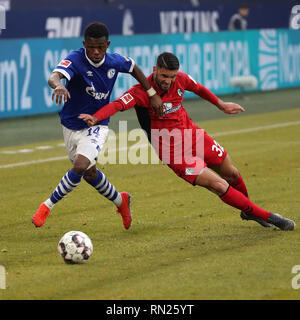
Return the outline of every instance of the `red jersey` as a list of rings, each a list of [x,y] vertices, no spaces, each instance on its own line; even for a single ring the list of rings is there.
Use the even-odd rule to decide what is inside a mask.
[[[182,103],[185,90],[190,91],[210,102],[216,105],[218,104],[218,97],[187,74],[179,71],[169,90],[165,92],[158,88],[153,80],[153,74],[148,77],[150,83],[162,100],[164,109],[162,118],[160,118],[151,110],[149,98],[147,93],[140,84],[135,85],[125,92],[121,97],[105,106],[93,115],[100,120],[109,117],[119,111],[124,111],[129,109],[135,107],[141,127],[147,132],[148,137],[162,162],[171,167],[178,176],[193,184],[197,175],[205,165],[212,166],[221,163],[227,155],[226,151],[201,129],[189,117]],[[162,131],[167,130],[167,135]],[[140,112],[143,108],[146,112]]]
[[[168,91],[166,93],[156,86],[153,80],[153,74],[148,77],[150,83],[162,100],[164,108],[163,117],[160,119],[152,110],[149,105],[149,99],[148,95],[140,84],[138,84],[130,88],[126,93],[116,100],[117,102],[121,103],[122,107],[119,107],[119,110],[126,110],[135,106],[146,107],[148,110],[151,120],[151,129],[160,129],[164,128],[171,129],[175,128],[182,129],[188,129],[194,127],[194,122],[189,117],[182,103],[185,90],[190,91],[214,104],[218,104],[218,99],[215,95],[202,85],[185,73],[179,71],[175,80]],[[94,114],[97,118],[98,113]],[[103,110],[102,108],[99,112]]]

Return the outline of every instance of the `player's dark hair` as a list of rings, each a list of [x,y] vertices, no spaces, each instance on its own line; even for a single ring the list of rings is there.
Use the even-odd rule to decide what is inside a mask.
[[[162,68],[164,68],[168,70],[178,70],[180,65],[179,62],[178,58],[173,53],[167,52],[162,52],[157,58],[157,64],[156,62],[157,67]]]
[[[240,3],[239,9],[249,9],[249,5],[246,3],[242,3],[241,5]]]
[[[109,35],[109,31],[106,25],[102,23],[98,22],[92,22],[94,23],[90,23],[85,29],[84,34],[84,38],[87,39],[88,37],[95,38],[100,38],[104,36],[108,41]]]

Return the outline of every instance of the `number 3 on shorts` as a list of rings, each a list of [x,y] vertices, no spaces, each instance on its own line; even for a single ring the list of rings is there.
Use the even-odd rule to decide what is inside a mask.
[[[212,145],[212,151],[215,151],[219,154],[216,154],[220,157],[222,157],[224,150],[224,148],[218,143],[214,140],[214,143],[216,144]]]

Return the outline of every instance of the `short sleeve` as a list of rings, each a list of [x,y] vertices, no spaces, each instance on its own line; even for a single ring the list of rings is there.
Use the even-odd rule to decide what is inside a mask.
[[[199,83],[189,75],[185,74],[186,73],[181,72],[181,76],[184,88],[184,89],[192,92],[215,105],[217,104],[219,100],[217,96],[211,92],[211,91],[201,84]]]
[[[135,61],[132,58],[123,56],[119,54],[114,54],[113,53],[115,62],[117,65],[117,69],[122,73],[130,73],[132,72],[135,65]]]
[[[131,88],[122,95],[117,101],[121,103],[123,107],[122,111],[123,110],[127,110],[135,106],[148,107],[149,105],[149,98],[147,94],[144,90],[141,89],[139,85],[136,85]]]
[[[67,79],[69,82],[76,72],[76,69],[74,63],[76,61],[75,52],[71,53],[63,60],[61,61],[60,62],[53,71],[54,72],[58,72],[64,75]]]

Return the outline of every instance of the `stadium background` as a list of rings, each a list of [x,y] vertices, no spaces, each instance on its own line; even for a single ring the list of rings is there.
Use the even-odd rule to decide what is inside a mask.
[[[133,57],[147,74],[151,72],[157,54],[163,50],[171,50],[179,56],[182,69],[227,101],[232,100],[246,107],[246,113],[235,118],[229,118],[194,96],[189,94],[184,105],[193,119],[218,136],[244,171],[251,190],[261,204],[271,205],[284,193],[286,201],[277,208],[297,217],[295,212],[299,205],[299,197],[291,191],[299,189],[299,159],[300,11],[297,1],[251,1],[247,32],[227,32],[229,17],[237,11],[240,1],[155,0],[149,1],[90,0],[86,1],[27,1],[1,0],[0,5],[6,8],[6,28],[0,31],[0,172],[2,178],[0,197],[0,210],[6,216],[3,222],[8,227],[0,237],[0,262],[9,272],[7,278],[8,290],[0,290],[2,299],[148,299],[257,299],[298,299],[297,291],[290,288],[292,266],[300,263],[298,240],[299,236],[296,231],[293,235],[270,234],[251,224],[250,230],[233,226],[236,222],[230,212],[223,214],[223,207],[212,204],[217,214],[210,216],[212,197],[202,194],[201,214],[192,215],[198,210],[191,190],[174,178],[174,185],[179,184],[185,198],[190,201],[188,205],[176,197],[176,188],[166,184],[173,181],[168,171],[152,167],[136,166],[123,170],[114,166],[104,167],[115,179],[117,184],[127,189],[127,169],[132,180],[132,191],[137,199],[136,212],[147,211],[135,220],[142,233],[133,235],[144,245],[142,249],[128,236],[119,233],[110,219],[95,221],[89,200],[84,201],[79,205],[75,199],[91,192],[83,190],[66,200],[65,209],[52,218],[58,225],[45,228],[45,237],[27,225],[36,206],[52,189],[68,165],[62,145],[62,136],[56,106],[50,101],[51,91],[47,85],[47,79],[52,69],[69,51],[80,47],[84,26],[91,21],[104,21],[111,31],[111,50]],[[91,273],[95,274],[97,268],[104,268],[102,291],[94,288],[88,293],[71,295],[73,281],[64,278],[65,270],[58,259],[54,242],[69,228],[77,227],[76,223],[94,239],[102,239],[90,265]],[[34,262],[44,268],[43,257],[53,262],[50,273],[57,273],[68,290],[62,289],[59,285],[43,289],[39,279],[31,282],[32,262],[27,261],[28,254]],[[118,254],[128,265],[130,277],[121,278],[121,283],[133,285],[124,292],[117,287],[111,291],[109,286],[111,259],[117,259]],[[134,284],[129,281],[137,271],[134,251],[140,253],[139,262],[147,271],[147,263],[154,264],[158,283],[153,281],[153,275],[144,283],[142,277]],[[259,82],[255,89],[243,89],[231,86],[230,77],[254,75]],[[128,120],[128,129],[138,127],[134,112],[129,111],[112,118],[111,128],[118,131],[118,120]],[[119,77],[113,95],[114,99],[134,83],[130,76]],[[199,267],[206,275],[206,263],[214,275],[208,283],[198,283],[193,277]],[[153,177],[153,187],[144,190],[137,175],[143,175],[146,169]],[[156,192],[155,184],[159,178],[168,192],[170,207],[165,198]],[[235,265],[232,261],[239,258],[241,254],[248,263],[255,260],[257,265],[249,271],[245,271],[247,263]],[[165,254],[161,261],[161,252],[152,252],[145,240],[157,246],[165,242]],[[278,282],[276,286],[263,272],[273,266]],[[228,265],[224,268],[208,259],[217,259],[212,252],[217,252]],[[182,290],[185,285],[173,281],[178,273],[182,275],[183,269],[185,274],[183,278],[190,290]],[[128,243],[125,247],[126,253],[122,254],[115,240],[120,238]],[[182,258],[185,264],[190,264],[190,268],[176,268],[177,256]],[[266,182],[273,196],[262,199]],[[12,236],[20,231],[26,249]],[[76,202],[77,209],[85,215],[70,216]],[[100,203],[100,211],[111,211],[110,205]],[[273,253],[274,260],[264,260],[266,250]],[[196,235],[199,216],[205,222],[200,224],[201,236]],[[201,246],[201,260],[196,259],[196,249]],[[279,255],[287,249],[294,253],[287,257]],[[229,135],[231,131],[242,135],[241,140]],[[26,192],[19,191],[14,195],[20,185],[27,186]],[[237,242],[249,248],[241,253]],[[265,158],[272,159],[267,168],[263,165]],[[43,160],[55,158],[54,162],[43,165]],[[149,289],[149,295],[139,287],[139,283]],[[43,171],[43,177],[36,177],[36,169]],[[226,281],[218,287],[222,272]],[[260,287],[255,281],[255,274],[259,273]],[[244,142],[252,147],[254,155],[245,147]],[[104,225],[108,228],[95,231],[98,225]],[[21,292],[24,280],[29,289]],[[278,189],[274,188],[279,180],[282,186]],[[176,219],[169,227],[170,216]],[[151,214],[159,221],[157,227]],[[20,224],[16,227],[13,223],[13,218]],[[160,288],[157,292],[151,291],[155,286]],[[291,171],[283,169],[288,163]],[[27,209],[19,204],[21,198]],[[282,154],[278,154],[278,145],[282,150]],[[227,248],[221,239],[228,241]],[[168,276],[161,270],[168,269]],[[82,282],[88,286],[88,278]],[[158,202],[152,201],[151,193]],[[223,229],[216,227],[215,223],[221,225]],[[16,204],[17,211],[10,206]],[[136,191],[136,184],[141,190]]]
[[[2,7],[6,8],[6,27],[0,35],[1,46],[0,59],[0,118],[57,112],[58,108],[51,100],[51,91],[46,82],[52,70],[69,51],[77,48],[81,45],[82,35],[85,25],[92,21],[100,20],[106,23],[111,31],[111,50],[133,58],[146,74],[150,74],[158,54],[163,51],[172,51],[180,58],[181,70],[186,72],[217,94],[226,94],[239,92],[240,88],[233,88],[229,80],[233,77],[254,75],[258,81],[257,91],[300,86],[300,75],[299,15],[300,10],[294,1],[268,1],[262,2],[252,1],[248,21],[248,30],[244,32],[226,32],[230,16],[238,10],[239,1],[200,1],[171,1],[153,1],[150,6],[149,1],[127,1],[111,0],[76,2],[65,1],[39,2],[30,0],[25,2],[2,0]],[[116,84],[112,97],[114,99],[120,96],[124,91],[135,83],[131,76],[121,75]],[[194,97],[187,93],[186,98]],[[18,21],[23,21],[22,28]]]

